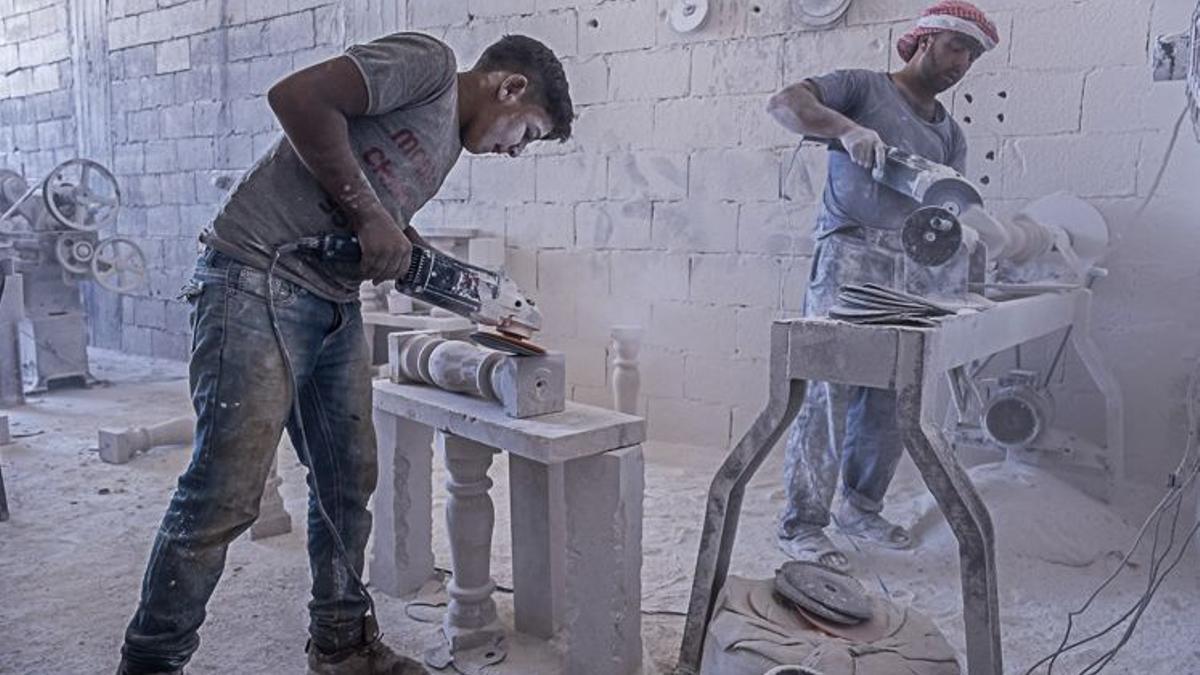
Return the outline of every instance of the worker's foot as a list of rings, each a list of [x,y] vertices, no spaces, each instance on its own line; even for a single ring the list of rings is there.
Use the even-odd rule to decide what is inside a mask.
[[[183,669],[167,670],[147,670],[136,667],[130,664],[123,658],[117,669],[116,675],[184,675]]]
[[[788,538],[778,538],[777,543],[779,548],[793,560],[816,563],[830,568],[840,572],[846,572],[850,569],[849,561],[845,554],[839,550],[825,534],[822,528],[814,526]]]
[[[863,511],[847,503],[843,503],[836,520],[841,533],[884,547],[898,550],[910,548],[914,542],[911,533],[901,526],[894,524],[882,517],[879,513]]]
[[[331,654],[325,654],[310,642],[307,648],[308,654],[308,675],[428,675],[428,671],[419,663],[399,655],[381,641],[376,640],[370,643]]]

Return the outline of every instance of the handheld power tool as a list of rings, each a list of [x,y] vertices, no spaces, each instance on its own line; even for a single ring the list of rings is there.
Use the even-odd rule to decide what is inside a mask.
[[[514,281],[505,275],[466,263],[432,249],[414,245],[408,270],[395,282],[398,291],[415,299],[449,311],[495,329],[475,333],[470,337],[480,345],[512,354],[528,356],[544,354],[546,350],[529,340],[542,326],[541,314],[535,302],[524,294]],[[362,253],[358,238],[349,234],[329,234],[298,241],[297,250],[309,253],[329,262],[355,263],[361,261]]]
[[[963,239],[963,230],[958,218],[970,209],[982,207],[983,199],[978,189],[968,180],[952,168],[894,147],[888,146],[885,163],[874,168],[871,175],[876,181],[922,204],[906,219],[902,232],[902,239],[906,255],[917,263],[928,266],[938,266],[950,260],[957,251]],[[824,144],[832,150],[846,152],[844,146],[836,139],[805,137],[806,140]]]

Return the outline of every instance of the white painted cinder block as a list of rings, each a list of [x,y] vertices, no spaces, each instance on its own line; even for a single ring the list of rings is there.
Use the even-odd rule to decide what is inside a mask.
[[[766,307],[746,307],[735,309],[735,342],[737,356],[741,358],[765,358],[769,356],[771,325],[783,313],[778,310]]]
[[[575,106],[584,106],[608,101],[609,66],[602,55],[582,58],[569,58],[563,59],[564,71],[570,85],[572,101]]]
[[[654,205],[652,225],[652,238],[654,246],[674,250],[701,252],[726,252],[736,249],[738,204],[731,202],[721,202],[690,200],[682,202],[658,203]]]
[[[471,198],[478,201],[505,204],[514,204],[534,200],[536,168],[534,158],[516,158],[484,156],[473,158],[471,170]]]
[[[567,203],[572,203],[606,194],[607,168],[607,159],[602,155],[584,152],[558,156],[541,156],[536,158],[537,174],[536,197],[539,201]]]
[[[412,27],[416,29],[465,23],[469,18],[468,0],[408,0],[409,16]]]
[[[689,256],[684,253],[673,253],[662,251],[627,251],[614,256],[612,260],[612,295],[616,298],[647,303],[663,299],[684,300],[688,298],[689,273]]]
[[[691,91],[692,95],[711,95],[757,93],[769,93],[781,88],[783,42],[781,38],[758,39],[698,44],[692,48]]]
[[[654,345],[644,345],[639,360],[639,371],[641,378],[641,396],[646,397],[669,398],[682,398],[685,373],[685,355],[677,351]]]
[[[632,0],[631,2],[611,3],[592,8],[584,7],[579,13],[579,54],[607,53],[649,48],[655,44],[654,33],[657,22],[655,0]]]
[[[651,227],[652,207],[648,200],[634,201],[616,201],[580,202],[575,206],[576,245],[585,249],[635,249],[648,248],[651,243]]]
[[[1182,81],[1172,82],[1153,82],[1143,65],[1094,69],[1086,74],[1082,112],[1082,129],[1086,132],[1118,132],[1152,130],[1166,130],[1171,122],[1171,118],[1182,106],[1186,83]]]
[[[613,151],[649,147],[655,142],[654,115],[653,103],[647,102],[631,102],[594,105],[579,110],[573,134],[580,146],[588,149],[588,153],[605,153]]]
[[[783,201],[772,201],[759,203],[743,204],[739,216],[737,248],[738,252],[794,256],[810,254],[813,248],[812,235],[818,205],[814,203],[799,203]]]
[[[742,359],[718,358],[688,354],[685,359],[685,370],[684,393],[687,398],[733,404],[764,403],[768,390],[768,362],[765,358]]]
[[[507,211],[506,242],[508,246],[522,247],[534,250],[541,248],[568,248],[574,243],[574,207],[566,204],[527,203],[508,207]]]
[[[731,408],[726,404],[675,398],[667,399],[648,397],[647,408],[648,428],[654,437],[664,442],[685,444],[707,448],[727,448],[729,443]]]
[[[633,199],[637,198],[674,200],[686,198],[688,189],[688,173],[689,159],[687,153],[679,152],[640,151],[610,155],[608,166],[608,184],[609,196],[616,199]]]
[[[1012,140],[1005,150],[1004,177],[1006,194],[1010,197],[1035,198],[1064,189],[1081,197],[1126,196],[1134,194],[1136,187],[1136,173],[1139,136],[1134,134],[1082,134],[1079,135],[1025,138]]]
[[[777,258],[759,255],[717,254],[696,254],[691,257],[692,264],[688,298],[695,302],[742,306],[775,306],[779,303],[780,289],[780,265]]]
[[[1005,70],[1000,72],[969,74],[956,90],[953,99],[953,115],[967,134],[985,133],[1035,135],[1079,131],[1084,78],[1082,72],[1028,71]],[[1045,95],[1052,90],[1053,96]]]
[[[539,297],[550,295],[568,296],[577,299],[593,296],[609,296],[610,278],[610,257],[608,253],[572,250],[540,250],[538,254],[538,285]]]
[[[1126,0],[1095,0],[1086,4],[1051,3],[1045,11],[1022,11],[1015,15],[1011,48],[1011,65],[1018,68],[1039,69],[1052,64],[1055,69],[1079,68],[1084,69],[1100,66],[1146,64],[1146,35],[1151,3],[1130,2]]]
[[[190,69],[190,47],[188,39],[184,38],[165,42],[155,45],[156,65],[156,73],[161,74]]]
[[[576,12],[563,11],[546,14],[510,18],[507,25],[508,32],[514,34],[523,34],[543,42],[561,58],[578,54],[578,24]],[[492,0],[477,0],[489,4]],[[533,0],[519,0],[530,4]]]
[[[691,150],[695,149],[732,146],[740,133],[743,105],[740,100],[728,97],[694,98],[676,99],[659,102],[654,108],[654,147],[675,150]]]
[[[468,11],[473,16],[491,17],[524,14],[533,12],[535,8],[535,0],[468,0]]]
[[[707,354],[715,356],[730,356],[734,353],[736,308],[687,302],[661,301],[653,305],[651,323],[647,336],[647,342],[677,350]]]
[[[893,48],[890,28],[885,25],[847,28],[838,30],[800,33],[786,40],[783,63],[784,71],[783,84],[792,84],[807,78],[840,69],[857,68],[884,70],[888,67],[889,56]]]
[[[770,150],[723,149],[695,152],[690,159],[690,194],[694,197],[713,200],[764,201],[776,199],[780,196],[779,175],[779,159],[776,153]]]
[[[501,38],[506,32],[507,21],[502,18],[482,18],[468,22],[450,26],[445,29],[443,39],[454,51],[460,69],[470,68],[478,59],[487,47]]]
[[[608,57],[610,73],[610,98],[615,101],[675,98],[688,94],[691,60],[689,52],[681,48],[668,48],[659,50],[616,53]]]

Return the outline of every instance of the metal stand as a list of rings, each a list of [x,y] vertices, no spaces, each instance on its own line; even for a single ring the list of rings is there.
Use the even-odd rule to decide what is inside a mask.
[[[803,401],[808,379],[895,390],[898,395],[899,426],[907,449],[959,542],[969,675],[999,675],[1003,673],[993,529],[988,510],[942,434],[934,401],[937,385],[949,370],[1074,324],[1077,348],[1095,380],[1111,385],[1112,381],[1087,333],[1091,292],[1077,290],[1002,302],[982,313],[952,317],[933,329],[865,326],[820,319],[777,320],[772,328],[771,373],[768,405],[725,461],[711,483],[677,675],[697,675],[714,603],[727,575],[745,486],[795,417]],[[1120,410],[1119,390],[1102,384],[1110,410]],[[1109,446],[1109,467],[1121,465],[1120,442]],[[1116,433],[1111,437],[1121,439],[1121,421],[1117,414]]]

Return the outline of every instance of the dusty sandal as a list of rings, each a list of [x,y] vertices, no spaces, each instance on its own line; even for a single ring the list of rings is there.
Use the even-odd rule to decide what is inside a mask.
[[[781,538],[777,540],[779,548],[793,560],[816,563],[840,572],[847,572],[850,567],[849,561],[845,554],[835,546],[831,540],[822,531],[818,530],[814,533],[788,539]]]
[[[901,550],[910,548],[913,544],[913,538],[909,531],[903,527],[892,523],[876,513],[865,513],[849,521],[841,520],[838,524],[840,531],[848,536],[857,538],[877,545],[892,549]]]

